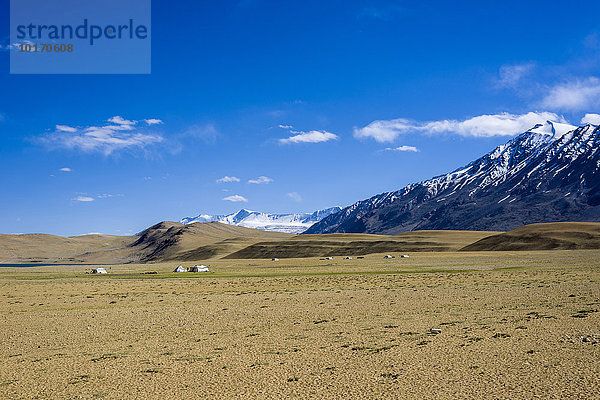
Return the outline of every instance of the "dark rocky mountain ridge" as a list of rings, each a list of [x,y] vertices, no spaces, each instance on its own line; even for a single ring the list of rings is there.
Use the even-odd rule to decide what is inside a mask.
[[[320,221],[307,230],[306,234],[327,233],[363,233],[394,234],[415,230],[449,229],[454,230],[494,230],[507,231],[530,223],[569,221],[600,221],[600,127],[589,124],[578,128],[548,121],[544,124],[537,125],[469,164],[450,173],[407,186],[397,191],[380,194],[354,204]]]

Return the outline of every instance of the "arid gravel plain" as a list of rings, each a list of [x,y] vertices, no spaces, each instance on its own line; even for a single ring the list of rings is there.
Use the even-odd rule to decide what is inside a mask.
[[[176,264],[106,265],[109,274],[100,276],[85,274],[91,266],[0,268],[0,399],[172,399],[193,398],[226,399],[416,399],[598,399],[600,386],[600,250],[554,251],[409,253],[410,258],[383,259],[383,254],[371,254],[362,259],[342,259],[228,260],[208,261],[212,273],[171,273]]]

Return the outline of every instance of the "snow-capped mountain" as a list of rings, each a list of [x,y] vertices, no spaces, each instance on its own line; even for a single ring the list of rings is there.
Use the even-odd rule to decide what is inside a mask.
[[[469,164],[450,173],[407,186],[397,191],[384,193],[354,204],[312,226],[305,233],[358,232],[391,234],[420,229],[448,229],[509,230],[529,223],[560,221],[600,221],[600,127],[590,124],[578,127],[548,121],[544,124],[537,125]]]
[[[183,218],[180,222],[186,224],[197,222],[211,222],[216,221],[227,224],[269,231],[275,231],[298,234],[303,232],[317,222],[324,218],[341,210],[340,206],[330,208],[316,211],[312,213],[280,214],[272,214],[244,209],[232,214],[211,216],[212,215],[199,215],[195,217],[189,217]]]

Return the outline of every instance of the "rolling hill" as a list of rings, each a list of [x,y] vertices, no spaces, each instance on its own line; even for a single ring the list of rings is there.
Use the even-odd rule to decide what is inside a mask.
[[[484,231],[428,230],[406,232],[394,235],[354,234],[297,235],[246,228],[217,222],[184,224],[166,221],[156,224],[134,236],[89,235],[69,237],[40,234],[12,235],[0,235],[0,263],[7,264],[45,263],[52,264],[109,264],[183,262],[222,259],[248,259],[295,258],[341,256],[357,256],[378,253],[467,251],[581,249],[600,249],[600,223],[558,223],[529,225],[508,232]]]
[[[415,231],[394,235],[348,234],[300,235],[284,241],[273,241],[256,243],[224,257],[230,259],[290,258],[364,255],[368,254],[390,252],[452,251],[456,251],[468,244],[499,232],[451,231]]]
[[[564,250],[587,249],[596,249],[600,248],[600,223],[561,222],[563,223],[556,223],[534,224],[524,226],[505,233],[494,235],[484,238],[462,248],[461,251],[514,251],[537,250]]]
[[[33,262],[56,263],[137,263],[177,260],[201,260],[220,257],[258,242],[287,239],[295,235],[277,232],[271,232],[223,224],[217,222],[185,224],[166,221],[157,224],[133,236],[86,235],[82,236],[68,237],[40,234],[14,235],[0,235],[0,263],[29,263]]]

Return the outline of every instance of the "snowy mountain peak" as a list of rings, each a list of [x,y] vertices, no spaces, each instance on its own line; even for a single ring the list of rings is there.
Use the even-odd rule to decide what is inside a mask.
[[[301,233],[317,222],[324,218],[341,210],[340,206],[330,208],[316,211],[312,213],[270,214],[246,209],[242,209],[234,213],[226,215],[219,215],[213,216],[202,214],[195,217],[189,217],[183,218],[180,222],[186,224],[197,222],[211,222],[215,221],[227,224],[269,231],[277,231],[291,233]]]
[[[578,127],[565,123],[549,121],[545,121],[547,122],[543,124],[537,124],[525,133],[532,133],[546,135],[550,136],[552,138],[557,138],[577,128]]]

